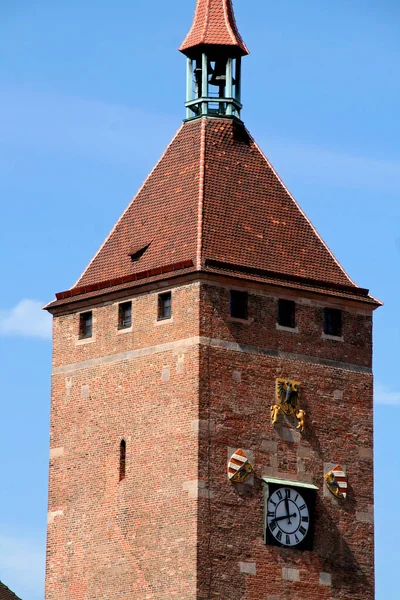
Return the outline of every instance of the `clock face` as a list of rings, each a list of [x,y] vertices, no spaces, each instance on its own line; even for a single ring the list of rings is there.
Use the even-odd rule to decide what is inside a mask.
[[[307,503],[299,492],[295,489],[284,487],[280,487],[274,491],[268,498],[267,511],[267,526],[270,533],[279,544],[289,547],[295,547],[302,543],[307,535],[310,524],[310,512]]]

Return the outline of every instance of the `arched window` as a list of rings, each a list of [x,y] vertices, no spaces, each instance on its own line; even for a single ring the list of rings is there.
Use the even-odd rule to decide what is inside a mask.
[[[121,481],[125,478],[126,466],[126,443],[124,439],[122,439],[120,445],[120,455],[119,476],[119,481]]]

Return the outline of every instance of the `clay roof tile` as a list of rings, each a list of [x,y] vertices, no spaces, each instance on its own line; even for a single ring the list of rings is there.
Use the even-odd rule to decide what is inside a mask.
[[[253,277],[262,270],[269,280],[290,281],[299,286],[306,281],[317,286],[323,293],[324,283],[327,290],[367,299],[367,294],[353,282],[328,248],[244,126],[240,122],[230,119],[205,117],[184,123],[161,159],[69,294],[73,296],[88,293],[125,282],[133,282],[160,274],[166,278],[172,269],[178,271],[192,264],[191,270],[208,270],[211,261],[226,265],[231,275],[235,275],[234,265],[238,265],[236,276],[243,277],[243,265]],[[133,248],[141,248],[148,239],[153,241],[137,261],[132,261],[130,254]]]
[[[189,32],[179,50],[186,54],[190,53],[190,50],[198,46],[209,45],[216,45],[232,47],[241,55],[247,55],[249,52],[239,32],[237,27],[232,4],[232,0],[197,0],[197,2],[193,24]]]

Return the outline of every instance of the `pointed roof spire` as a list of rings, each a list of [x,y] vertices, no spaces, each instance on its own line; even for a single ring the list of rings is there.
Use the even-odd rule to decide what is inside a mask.
[[[240,34],[237,27],[232,4],[232,0],[197,0],[196,10],[192,26],[184,41],[179,49],[183,53],[189,55],[194,48],[206,45],[230,47],[237,55],[241,56],[250,54]]]

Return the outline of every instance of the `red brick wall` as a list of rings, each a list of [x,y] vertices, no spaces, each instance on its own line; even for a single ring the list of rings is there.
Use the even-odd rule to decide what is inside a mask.
[[[250,296],[250,316],[255,322],[250,325],[229,322],[228,289],[204,285],[202,292],[202,333],[211,337],[266,348],[306,354],[307,359],[257,354],[253,347],[243,352],[224,347],[203,346],[201,350],[201,399],[200,418],[204,423],[200,440],[200,475],[209,491],[208,498],[200,498],[199,507],[199,599],[262,600],[374,600],[373,565],[372,377],[365,367],[350,366],[343,368],[318,364],[319,357],[334,359],[369,366],[371,350],[371,317],[347,312],[344,316],[344,343],[321,339],[321,307],[300,305],[298,309],[298,334],[276,331],[276,300],[258,295]],[[318,487],[313,552],[266,546],[263,539],[263,475],[314,483]],[[270,406],[274,401],[276,377],[290,378],[301,382],[301,405],[307,412],[307,430],[301,437],[290,418],[273,428],[270,423]],[[249,451],[255,467],[254,481],[249,484],[232,484],[227,480],[226,469],[229,455],[239,447]],[[348,495],[345,501],[336,500],[325,487],[323,475],[338,462],[346,469],[349,483]],[[363,332],[364,348],[360,342],[359,331]]]
[[[249,324],[232,322],[229,317],[229,287],[194,283],[173,288],[173,318],[157,323],[157,290],[133,297],[133,331],[118,333],[118,302],[93,308],[93,341],[78,342],[79,313],[55,317],[51,433],[51,449],[46,600],[124,600],[131,597],[140,600],[212,600],[328,600],[373,600],[372,454],[371,316],[363,310],[344,308],[344,342],[322,339],[324,301],[300,299],[297,308],[298,334],[276,329],[277,298],[259,289],[250,294]],[[314,550],[308,553],[263,545],[263,474],[317,484],[318,488]],[[307,432],[301,437],[289,422],[271,427],[269,408],[274,401],[275,378],[282,376],[301,381],[301,404],[307,411]],[[251,453],[256,473],[251,484],[234,485],[226,480],[228,454],[240,446]],[[350,478],[347,501],[337,501],[324,487],[323,476],[330,464],[340,462]],[[122,437],[127,443],[126,479],[119,483],[119,445]]]
[[[252,345],[273,350],[345,362],[370,367],[372,362],[372,325],[371,310],[345,307],[342,317],[344,343],[323,338],[324,314],[324,307],[340,308],[339,304],[333,304],[334,300],[328,298],[312,299],[276,294],[275,296],[261,290],[250,290],[249,297],[248,327],[229,318],[230,288],[207,284],[202,287],[201,335],[219,338],[242,344]],[[297,333],[278,330],[276,326],[278,314],[278,298],[286,298],[296,300],[296,319]],[[234,289],[247,289],[235,287]]]
[[[198,285],[191,285],[173,291],[173,319],[156,325],[156,292],[134,298],[133,331],[123,334],[117,332],[117,304],[94,308],[94,342],[76,346],[79,315],[73,314],[55,318],[54,365],[51,423],[51,447],[46,600],[114,600],[164,598],[194,598],[196,583],[196,552],[197,504],[192,482],[197,480],[198,368],[198,347],[180,347],[179,340],[198,334]],[[126,478],[119,483],[119,449],[121,437],[126,440]],[[124,358],[124,351],[150,347],[147,355]],[[178,340],[173,349],[162,351],[152,347]]]

